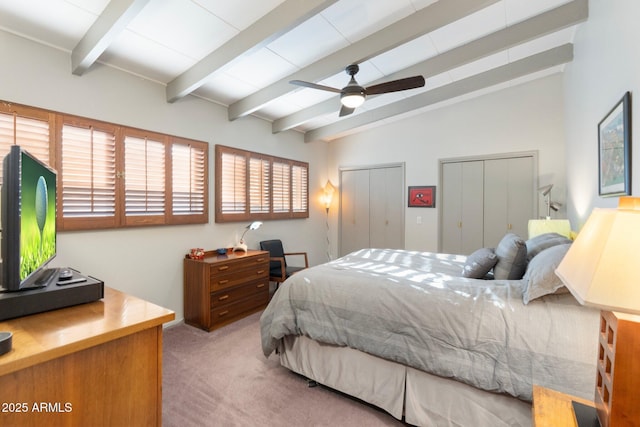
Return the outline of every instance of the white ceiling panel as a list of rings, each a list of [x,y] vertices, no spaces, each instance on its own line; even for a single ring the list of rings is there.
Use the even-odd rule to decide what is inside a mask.
[[[238,30],[243,30],[285,1],[283,0],[262,0],[258,1],[252,0],[235,0],[231,1],[211,0],[191,0],[200,6]]]
[[[506,22],[504,6],[504,0],[502,0],[477,12],[436,30],[430,33],[430,37],[439,53],[447,51],[455,47],[462,45],[480,37],[506,27]]]
[[[352,43],[361,39],[407,16],[415,11],[414,7],[409,0],[368,0],[364,1],[360,0],[341,0],[321,13],[340,33]]]
[[[52,0],[48,1],[36,0],[17,0],[13,1],[0,1],[0,28],[21,36],[69,51],[73,48],[95,21],[98,16],[85,9],[78,7],[63,0]]]
[[[320,15],[316,15],[299,26],[266,46],[275,53],[300,68],[310,64],[317,60],[319,55],[324,56],[342,48],[350,44],[329,22]]]
[[[132,22],[127,26],[129,30],[169,48],[175,51],[180,52],[195,59],[201,58],[237,34],[238,30],[192,1],[176,0],[165,0],[161,1],[150,1]]]
[[[164,83],[169,82],[174,76],[192,65],[196,61],[190,57],[131,31],[124,31],[101,57],[100,61],[121,69],[127,70],[137,75],[148,77],[149,79]]]
[[[250,114],[273,121],[273,132],[281,132],[290,129],[321,135],[327,140],[377,124],[362,125],[363,118],[374,115],[383,123],[463,99],[562,71],[563,64],[540,62],[548,68],[533,67],[530,73],[516,79],[507,76],[502,83],[443,101],[416,101],[430,98],[421,94],[435,90],[439,100],[443,93],[460,93],[458,81],[571,42],[577,25],[588,19],[588,0],[305,0],[304,5],[294,0],[148,0],[147,4],[129,0],[28,0],[0,1],[0,29],[69,52],[85,53],[82,75],[95,61],[167,85],[167,103],[190,94],[228,107],[231,120]],[[362,62],[355,80],[364,87],[399,78],[424,74],[427,84],[422,88],[371,96],[351,115],[339,118],[340,94],[291,85],[288,80],[297,79],[341,89],[350,81],[343,68],[359,58],[371,58]],[[505,42],[492,43],[490,49],[472,42],[512,25],[510,36],[526,41],[519,45]],[[406,18],[397,31],[384,31],[372,38],[373,34]],[[423,21],[437,30],[425,35]],[[547,11],[553,19],[534,17]],[[368,111],[373,112],[354,121],[350,119]],[[478,46],[486,56],[477,61]],[[530,20],[529,25],[514,25],[524,20]],[[398,34],[407,42],[399,45]],[[336,128],[336,135],[326,130]],[[310,10],[316,14],[307,19]]]

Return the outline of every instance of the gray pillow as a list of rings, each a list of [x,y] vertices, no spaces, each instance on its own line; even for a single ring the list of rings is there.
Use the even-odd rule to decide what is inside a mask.
[[[542,251],[553,246],[571,243],[572,241],[566,237],[557,233],[545,233],[534,237],[526,241],[527,253],[527,260],[529,261]]]
[[[555,271],[569,249],[571,245],[571,243],[553,246],[542,251],[532,259],[527,268],[524,278],[523,302],[526,304],[535,299],[549,294],[560,293],[567,293],[568,289],[564,285],[560,278],[555,273]]]
[[[496,280],[517,280],[522,278],[527,266],[527,248],[524,240],[512,233],[508,233],[503,238],[498,245],[495,250],[498,260],[494,268],[494,276]]]
[[[497,256],[492,248],[480,248],[467,257],[462,273],[463,277],[481,279],[485,277],[490,270],[494,267],[498,260]]]

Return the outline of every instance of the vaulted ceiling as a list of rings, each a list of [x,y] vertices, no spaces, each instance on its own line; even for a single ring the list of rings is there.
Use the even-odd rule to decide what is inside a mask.
[[[274,134],[293,129],[305,133],[305,141],[333,138],[461,99],[562,71],[564,64],[572,60],[574,27],[588,18],[588,0],[162,0],[22,0],[0,2],[0,29],[69,52],[69,72],[82,77],[100,64],[117,68],[165,85],[167,102],[173,103],[190,94],[227,107],[229,120],[241,120],[247,114],[270,120]],[[344,67],[358,63],[360,70],[355,78],[362,87],[420,74],[426,79],[425,87],[371,96],[350,115],[339,117],[340,97],[338,93],[291,85],[290,80],[301,80],[341,89],[350,81]]]

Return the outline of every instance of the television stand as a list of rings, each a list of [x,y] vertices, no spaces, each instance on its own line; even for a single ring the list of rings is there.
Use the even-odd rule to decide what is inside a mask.
[[[74,271],[74,278],[82,278],[83,281],[61,286],[56,285],[57,274],[52,274],[44,286],[33,289],[25,289],[18,291],[0,292],[0,321],[67,307],[99,300],[104,297],[104,282],[90,276],[85,276]]]

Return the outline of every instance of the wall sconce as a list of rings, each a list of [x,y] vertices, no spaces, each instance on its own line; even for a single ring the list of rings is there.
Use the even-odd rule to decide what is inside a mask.
[[[322,198],[322,201],[325,207],[327,214],[328,212],[332,202],[333,195],[335,191],[335,187],[333,186],[329,180],[328,180],[323,188],[324,194]]]
[[[246,252],[248,248],[244,241],[244,237],[246,233],[250,230],[255,230],[259,228],[262,224],[263,223],[259,221],[255,221],[245,227],[246,228],[242,235],[240,240],[238,244],[234,246],[233,251],[241,251]]]

